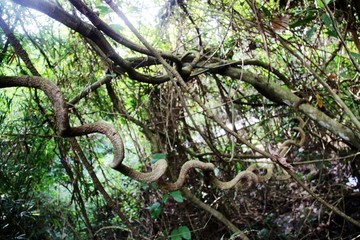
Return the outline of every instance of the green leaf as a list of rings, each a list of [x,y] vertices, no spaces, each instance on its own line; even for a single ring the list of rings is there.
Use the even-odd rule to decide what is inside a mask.
[[[121,32],[123,30],[123,26],[119,24],[109,24],[110,27],[117,32]]]
[[[330,1],[331,0],[316,0],[317,7],[321,9],[322,9],[326,6],[325,5],[327,5]],[[324,2],[326,4],[324,5]]]
[[[155,190],[159,189],[158,188],[156,182],[153,182],[150,184],[152,189]]]
[[[360,54],[355,52],[350,52],[350,55],[358,61],[360,61]]]
[[[101,4],[95,7],[98,9],[100,16],[103,16],[111,12],[111,10],[107,5]]]
[[[265,239],[269,238],[269,230],[265,228],[264,228],[258,232],[257,235],[259,238],[260,239]]]
[[[242,164],[240,162],[236,162],[235,166],[237,171],[238,172],[242,170],[243,168]]]
[[[333,26],[332,23],[331,19],[328,14],[324,13],[322,15],[322,19],[328,31],[329,36],[337,37],[336,31],[335,31]]]
[[[326,27],[330,29],[331,27],[332,29],[332,23],[330,18],[328,14],[324,13],[322,15],[322,19]]]
[[[146,183],[141,183],[140,186],[141,189],[145,191],[146,190],[148,189],[149,185]]]
[[[315,25],[311,27],[306,33],[306,37],[309,41],[310,40],[316,31],[317,29],[317,28]]]
[[[153,203],[150,207],[149,205],[148,209],[150,210],[151,216],[152,218],[156,218],[160,215],[161,211],[161,204],[158,202]]]
[[[265,14],[265,15],[269,17],[272,16],[271,11],[270,13],[269,8],[268,10],[265,6],[261,6],[261,8]]]
[[[332,166],[331,162],[329,161],[324,161],[324,165],[329,168],[333,167]]]
[[[138,99],[134,98],[131,97],[127,99],[126,102],[126,106],[130,108],[131,109],[135,109],[137,105],[137,100]]]
[[[308,14],[304,19],[299,20],[295,22],[290,25],[290,28],[293,28],[301,26],[305,26],[310,22],[316,18],[316,15],[312,13]]]
[[[190,229],[186,226],[181,226],[178,228],[178,232],[182,237],[183,238],[189,240],[191,239],[191,233]]]
[[[171,236],[171,240],[181,240],[182,238],[178,231],[178,229],[174,229],[173,231],[172,229]]]
[[[172,192],[169,193],[173,198],[176,202],[180,202],[180,203],[184,201],[182,200],[184,200],[182,195],[180,191],[176,191]]]
[[[166,204],[169,198],[169,194],[163,194],[162,199],[163,203],[165,203]]]
[[[164,153],[156,153],[152,155],[152,160],[149,162],[154,163],[155,163],[159,160],[161,159],[165,159],[166,158],[166,154]]]

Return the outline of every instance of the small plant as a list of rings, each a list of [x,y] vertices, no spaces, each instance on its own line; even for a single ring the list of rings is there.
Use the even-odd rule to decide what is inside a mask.
[[[185,239],[190,240],[191,238],[191,234],[190,229],[186,226],[180,226],[177,228],[172,230],[171,235],[171,240],[178,240]]]

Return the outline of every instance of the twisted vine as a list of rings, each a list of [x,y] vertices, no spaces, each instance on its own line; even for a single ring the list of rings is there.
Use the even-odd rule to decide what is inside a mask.
[[[300,136],[300,140],[298,141],[291,139],[284,141],[280,147],[280,154],[279,152],[280,157],[278,158],[281,165],[282,164],[287,166],[292,167],[290,164],[286,163],[286,159],[285,157],[292,145],[293,146],[301,147],[304,145],[306,136],[304,131],[303,129],[305,125],[304,121],[301,117],[297,116],[293,118],[299,122],[298,126],[293,128],[294,130],[298,131]],[[279,180],[286,180],[290,178],[291,177],[288,172],[283,169],[282,168],[283,175],[277,176],[276,179]]]
[[[285,157],[291,147],[292,146],[301,147],[304,145],[306,136],[303,129],[305,124],[302,118],[297,116],[293,118],[299,122],[298,126],[292,129],[299,132],[300,139],[297,141],[293,139],[289,139],[283,142],[280,147],[279,152],[272,152],[272,155],[277,158],[278,163],[286,167],[293,168],[290,164],[286,162],[286,158]],[[274,174],[274,164],[270,159],[268,162],[264,163],[259,166],[253,166],[255,165],[250,166],[247,170],[252,172],[256,174],[259,178],[259,182],[264,182],[270,180]],[[288,172],[282,169],[283,174],[274,177],[277,180],[286,180],[291,177]],[[267,172],[263,175],[261,175],[259,169],[263,169]]]
[[[227,182],[220,181],[220,180],[213,176],[210,176],[210,182],[217,187],[222,190],[229,189],[235,187],[236,189],[244,191],[249,189],[259,182],[259,176],[260,175],[253,171],[252,172],[249,168],[244,171],[239,172],[233,179]]]
[[[269,163],[267,163],[263,164],[259,167],[253,165],[249,166],[247,170],[252,172],[253,173],[257,176],[258,176],[259,182],[265,182],[271,179],[271,178],[273,174],[273,169],[274,165],[270,160]],[[265,169],[265,174],[263,175],[260,174],[260,169]]]
[[[280,148],[280,156],[283,157],[285,156],[287,151],[291,145],[298,146],[296,147],[301,147],[304,145],[305,141],[305,133],[303,129],[305,125],[304,121],[301,117],[297,116],[293,118],[299,122],[298,126],[293,128],[294,130],[298,131],[300,135],[300,139],[298,142],[292,139],[287,139],[289,140],[284,141]]]
[[[71,127],[69,123],[69,115],[67,105],[61,92],[58,86],[52,82],[44,78],[35,76],[31,77],[27,76],[12,77],[6,76],[0,76],[0,88],[19,87],[25,87],[38,89],[43,91],[49,99],[53,107],[56,120],[57,131],[60,137],[71,137],[82,136],[94,133],[104,134],[112,143],[114,151],[114,157],[112,161],[109,165],[112,168],[135,180],[148,183],[157,181],[164,175],[168,165],[166,160],[162,159],[153,164],[151,172],[139,172],[123,164],[124,154],[124,146],[121,138],[114,126],[102,121],[83,125],[75,127]],[[207,172],[214,170],[215,166],[211,163],[206,163],[195,160],[191,160],[182,165],[177,181],[173,183],[169,183],[162,180],[159,182],[160,188],[166,191],[171,191],[176,190],[182,187],[189,171],[195,167]],[[258,182],[258,177],[254,172],[246,170],[241,172],[233,179],[227,182],[221,181],[214,176],[210,176],[210,182],[220,189],[228,189],[234,187],[241,189],[247,189],[254,184]]]

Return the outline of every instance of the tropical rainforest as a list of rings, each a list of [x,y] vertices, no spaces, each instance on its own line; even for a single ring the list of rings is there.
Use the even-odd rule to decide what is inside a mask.
[[[356,239],[360,237],[360,37],[360,2],[356,0],[236,0],[4,0],[0,0],[0,239],[173,239]]]

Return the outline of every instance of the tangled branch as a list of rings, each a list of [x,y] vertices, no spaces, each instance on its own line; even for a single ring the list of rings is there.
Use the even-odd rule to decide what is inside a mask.
[[[100,133],[108,137],[112,144],[114,149],[114,157],[109,166],[131,178],[141,182],[153,182],[159,180],[165,173],[168,165],[166,160],[162,159],[156,162],[152,167],[152,171],[147,173],[139,172],[123,164],[124,154],[124,147],[123,142],[115,127],[110,124],[101,121],[89,124],[85,124],[77,127],[71,127],[69,123],[69,117],[67,105],[61,92],[58,86],[46,79],[39,77],[22,76],[16,77],[0,76],[0,88],[19,87],[27,87],[42,90],[49,98],[54,109],[56,120],[57,129],[60,137],[71,137],[82,136],[94,133]],[[171,191],[176,190],[182,187],[185,181],[187,174],[191,169],[196,168],[206,171],[212,171],[216,167],[211,163],[206,163],[195,160],[191,160],[182,165],[177,182],[171,183],[160,181],[160,188],[167,191]],[[234,187],[241,189],[246,189],[259,181],[257,175],[250,171],[242,171],[235,178],[228,182],[223,182],[211,175],[210,179],[212,183],[221,189],[226,189]]]
[[[272,151],[270,150],[271,153],[280,165],[291,169],[292,167],[287,161],[286,156],[289,150],[292,146],[301,147],[304,145],[306,136],[303,129],[305,124],[302,118],[298,116],[293,118],[299,122],[298,126],[292,129],[299,132],[300,139],[298,141],[291,139],[286,140],[282,143],[278,152]],[[255,167],[254,165],[250,166],[247,170],[255,173],[258,177],[260,182],[264,182],[269,180],[273,177],[277,180],[286,180],[291,177],[286,170],[282,168],[283,175],[273,176],[274,170],[274,162],[270,161]],[[260,169],[264,169],[266,172],[264,175],[260,175]]]

